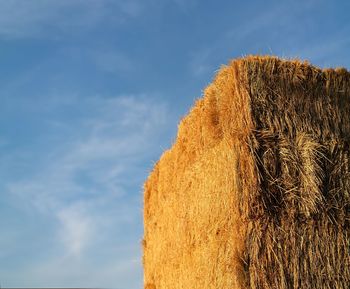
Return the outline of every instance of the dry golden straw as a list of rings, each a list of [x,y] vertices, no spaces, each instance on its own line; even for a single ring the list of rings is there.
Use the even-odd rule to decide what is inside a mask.
[[[350,175],[349,149],[350,127],[350,73],[343,69],[334,69],[321,70],[305,62],[280,60],[274,57],[256,57],[252,56],[233,61],[219,71],[212,84],[207,87],[203,98],[198,100],[190,112],[180,123],[177,138],[172,148],[165,152],[154,168],[145,185],[144,202],[144,280],[146,289],[227,289],[250,288],[255,289],[294,288],[310,289],[325,288],[350,288]]]

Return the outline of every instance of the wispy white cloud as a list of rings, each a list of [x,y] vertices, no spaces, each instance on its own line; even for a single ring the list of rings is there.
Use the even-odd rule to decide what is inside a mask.
[[[124,96],[114,98],[102,99],[98,97],[76,100],[89,111],[81,121],[76,123],[73,130],[69,121],[60,123],[56,120],[53,125],[63,131],[74,135],[67,135],[67,140],[62,139],[60,144],[52,148],[45,157],[45,168],[37,168],[36,176],[27,181],[20,181],[8,185],[8,188],[24,197],[30,197],[33,203],[41,202],[42,206],[51,209],[58,205],[49,198],[64,200],[72,195],[90,195],[98,194],[95,188],[112,189],[110,188],[120,189],[117,183],[122,182],[125,175],[138,170],[138,163],[142,163],[154,149],[155,142],[159,134],[166,129],[169,120],[168,107],[163,103],[153,101],[144,96],[138,98],[131,96]],[[90,182],[88,186],[83,186],[84,181]]]
[[[79,257],[83,250],[88,246],[88,242],[93,238],[94,232],[96,228],[93,228],[95,224],[89,215],[85,210],[85,206],[82,206],[78,204],[74,204],[68,207],[64,207],[59,211],[57,213],[57,217],[60,222],[60,229],[58,233],[58,237],[65,245],[67,254],[75,257]]]
[[[191,54],[191,60],[189,64],[189,68],[192,74],[196,77],[201,77],[205,74],[211,72],[216,68],[214,67],[213,66],[212,61],[213,53],[215,52],[215,48],[213,45],[209,45],[198,51],[197,51]]]
[[[36,287],[43,287],[43,284],[53,284],[52,287],[65,287],[69,288],[73,287],[84,288],[107,288],[130,289],[137,289],[142,288],[142,270],[140,264],[140,255],[134,253],[138,248],[134,246],[125,247],[120,246],[126,256],[116,254],[112,249],[110,253],[115,259],[107,263],[101,263],[97,261],[73,258],[65,256],[52,259],[40,264],[36,264],[23,272],[9,272],[5,275],[10,279],[18,280],[16,284],[24,288],[31,284]],[[1,283],[6,285],[6,282]]]
[[[54,124],[63,134],[58,144],[50,149],[44,149],[48,152],[38,166],[33,163],[33,173],[29,179],[19,179],[6,185],[7,193],[18,206],[27,211],[34,211],[51,221],[56,247],[55,252],[61,252],[59,256],[54,256],[31,265],[36,268],[31,274],[30,282],[34,286],[42,274],[38,268],[46,267],[47,276],[52,276],[50,284],[60,281],[56,286],[91,286],[91,284],[79,283],[80,274],[85,275],[82,269],[74,269],[71,264],[85,262],[92,265],[82,266],[90,273],[99,252],[106,255],[106,250],[114,250],[111,244],[121,248],[131,242],[133,250],[122,254],[117,248],[115,252],[110,252],[101,266],[94,268],[94,278],[89,277],[97,287],[120,280],[122,282],[133,273],[141,271],[140,249],[141,197],[142,182],[153,157],[157,154],[158,149],[157,143],[162,134],[165,133],[170,120],[170,114],[166,103],[157,101],[147,95],[106,98],[93,97],[74,99],[72,105],[77,105],[76,100],[87,112],[76,124],[64,121],[60,125]],[[113,274],[102,273],[111,266],[116,270]],[[115,257],[115,264],[106,266]],[[107,281],[100,278],[103,276],[111,278]],[[74,129],[65,130],[73,125]],[[134,227],[133,232],[126,233]],[[72,270],[61,270],[67,267]],[[71,135],[64,135],[67,131]]]
[[[199,47],[193,47],[188,68],[194,77],[202,76],[218,68],[220,64],[226,64],[230,58],[242,57],[251,54],[272,54],[286,58],[296,58],[307,59],[318,65],[331,66],[347,63],[347,54],[349,26],[338,26],[333,33],[323,32],[320,26],[320,18],[327,16],[325,12],[327,8],[326,1],[307,0],[302,2],[290,1],[279,2],[269,1],[251,10],[251,5],[238,5],[239,12],[232,16],[232,25],[228,28],[217,31],[213,37]]]
[[[137,17],[142,10],[142,4],[139,0],[125,1],[116,1],[106,0],[102,1],[88,0],[77,0],[73,1],[67,0],[54,1],[40,0],[27,1],[17,0],[0,1],[0,35],[12,38],[30,37],[44,35],[54,37],[58,37],[60,32],[71,32],[77,27],[81,33],[85,29],[89,29],[97,25],[102,21],[110,21],[118,23],[122,23],[131,18]],[[113,9],[113,15],[110,13]]]
[[[305,45],[300,45],[290,48],[285,52],[286,56],[291,57],[306,59],[318,64],[323,67],[327,67],[344,66],[350,67],[350,60],[347,56],[347,49],[344,49],[349,46],[350,42],[349,38],[346,36],[349,34],[350,30],[349,28],[345,28],[335,32],[331,35],[326,35],[320,39],[312,42]]]
[[[106,50],[95,50],[90,52],[89,55],[92,60],[95,64],[97,68],[103,71],[113,73],[128,72],[132,71],[133,67],[133,63],[129,57],[123,53],[115,50]]]

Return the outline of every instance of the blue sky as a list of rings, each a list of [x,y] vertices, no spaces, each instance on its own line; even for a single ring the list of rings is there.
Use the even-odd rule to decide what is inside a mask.
[[[104,287],[126,289],[142,288],[142,275],[140,242],[142,238],[142,184],[162,152],[174,142],[178,121],[186,113],[222,64],[226,64],[229,59],[250,54],[272,54],[288,58],[308,59],[311,63],[323,67],[350,66],[350,38],[349,1],[328,1],[322,0],[280,1],[116,0],[2,0],[0,4],[0,203],[0,282],[3,287]]]

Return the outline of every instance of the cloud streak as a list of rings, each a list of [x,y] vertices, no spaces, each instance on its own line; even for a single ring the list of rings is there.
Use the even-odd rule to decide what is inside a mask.
[[[84,29],[88,30],[104,21],[121,24],[128,20],[136,17],[141,13],[142,9],[141,2],[136,0],[128,1],[115,1],[107,0],[103,1],[87,0],[77,0],[73,1],[67,0],[54,1],[38,0],[30,1],[11,0],[0,2],[0,35],[9,38],[19,38],[38,37],[42,35],[49,36],[53,38],[59,37],[59,33],[70,33],[78,28],[81,33]],[[114,11],[113,15],[110,11]]]
[[[75,125],[75,129],[65,130],[71,123],[62,122],[58,127],[62,130],[61,140],[49,152],[34,170],[31,178],[18,180],[7,184],[7,194],[15,202],[22,205],[24,211],[33,211],[49,220],[54,232],[55,246],[52,250],[61,254],[32,264],[33,268],[45,267],[52,279],[50,283],[59,286],[92,286],[79,283],[81,271],[73,269],[71,264],[78,262],[94,263],[99,257],[99,253],[105,255],[106,261],[101,265],[101,269],[96,268],[95,277],[91,282],[97,286],[119,282],[128,282],[124,278],[141,271],[139,242],[141,238],[141,186],[150,160],[160,152],[159,148],[155,150],[156,144],[169,125],[170,117],[167,105],[163,102],[156,102],[147,95],[139,96],[124,96],[108,98],[92,97],[78,100],[87,112]],[[109,275],[113,280],[101,280],[106,265],[114,259],[118,261],[118,270],[120,274]],[[122,247],[132,243],[135,251],[129,251],[127,255],[121,256],[121,252],[114,251],[113,246]],[[38,284],[41,277],[35,269],[26,286]],[[69,272],[62,271],[62,266],[72,268]],[[68,130],[75,135],[64,135]],[[53,273],[61,271],[60,276]],[[28,274],[22,271],[17,274]],[[72,105],[77,106],[74,99]]]
[[[334,21],[330,21],[335,6],[329,5],[324,1],[307,0],[302,2],[289,1],[283,2],[268,1],[261,6],[260,2],[255,3],[255,9],[251,9],[251,5],[239,5],[239,13],[232,16],[232,22],[230,26],[215,33],[209,40],[198,47],[193,47],[188,68],[189,72],[195,77],[202,77],[218,68],[220,64],[226,64],[228,59],[245,56],[251,54],[272,54],[286,58],[296,58],[307,59],[318,66],[337,66],[347,60],[348,37],[350,26],[346,23],[342,25]],[[345,2],[336,7],[338,9],[345,9]]]
[[[95,230],[93,221],[89,215],[85,210],[84,206],[82,207],[77,204],[73,204],[72,206],[63,208],[57,212],[57,217],[60,222],[60,229],[58,233],[58,238],[65,244],[66,250],[68,256],[79,257],[84,249],[87,247],[88,243],[92,238]]]

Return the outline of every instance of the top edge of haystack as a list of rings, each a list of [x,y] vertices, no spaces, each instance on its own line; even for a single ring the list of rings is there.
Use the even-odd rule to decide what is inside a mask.
[[[267,130],[279,133],[286,130],[292,136],[296,134],[296,127],[318,138],[331,138],[338,137],[348,140],[350,135],[350,126],[343,121],[345,116],[350,114],[350,72],[344,68],[329,68],[321,69],[311,64],[307,61],[283,59],[273,56],[251,56],[232,60],[227,68],[238,71],[241,79],[245,79],[245,84],[249,94],[249,100],[254,121],[255,129]],[[322,123],[322,129],[315,123]]]
[[[274,56],[249,55],[241,58],[234,59],[219,69],[211,84],[204,89],[203,97],[198,99],[188,114],[180,122],[177,136],[178,142],[189,144],[195,138],[200,143],[207,143],[210,134],[203,134],[207,131],[215,132],[213,139],[220,139],[223,135],[248,136],[253,130],[262,129],[276,132],[286,130],[295,133],[295,119],[300,120],[300,126],[309,133],[313,133],[318,136],[325,134],[325,130],[316,132],[311,131],[316,120],[324,125],[326,131],[333,132],[342,137],[348,139],[350,134],[350,127],[342,127],[342,117],[349,114],[350,106],[350,72],[344,68],[320,68],[313,65],[308,62],[297,59],[285,59]],[[311,124],[304,128],[306,117]],[[194,145],[193,150],[199,151]]]
[[[204,97],[214,88],[220,87],[228,85],[233,86],[242,93],[243,90],[250,91],[259,84],[267,85],[270,90],[278,86],[286,88],[290,91],[297,90],[309,90],[309,91],[322,89],[332,95],[339,94],[344,102],[350,99],[350,71],[343,67],[331,68],[321,68],[316,66],[305,60],[280,58],[281,57],[267,55],[263,56],[259,55],[249,55],[244,57],[230,60],[227,65],[223,65],[217,72],[212,82],[204,91]],[[288,95],[283,95],[286,100]]]
[[[240,63],[247,63],[259,65],[263,66],[266,65],[274,65],[279,64],[277,65],[287,66],[291,65],[302,69],[307,67],[315,71],[320,72],[328,73],[330,72],[334,72],[338,74],[342,74],[350,76],[350,72],[347,68],[343,67],[331,67],[321,68],[311,63],[307,60],[302,60],[298,58],[286,58],[270,55],[249,55],[229,60],[229,65],[236,65]]]

